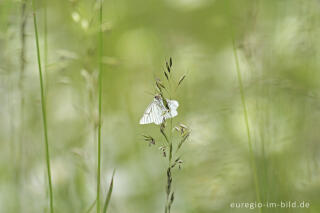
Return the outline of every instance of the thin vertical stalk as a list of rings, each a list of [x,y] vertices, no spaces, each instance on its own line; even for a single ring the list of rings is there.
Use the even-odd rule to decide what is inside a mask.
[[[20,211],[21,201],[21,186],[20,186],[23,176],[23,160],[24,146],[23,148],[24,141],[23,143],[24,137],[24,127],[25,129],[24,120],[24,106],[25,102],[24,91],[24,85],[23,87],[24,80],[26,61],[26,29],[27,21],[26,8],[27,6],[26,1],[28,0],[23,0],[21,3],[21,12],[20,35],[20,42],[21,46],[20,57],[20,73],[18,85],[20,97],[20,109],[19,107],[20,113],[20,125],[18,150],[17,165],[16,178],[18,183],[17,186],[18,190],[16,191],[18,192],[17,197],[18,201],[17,202],[17,207],[18,211]]]
[[[23,85],[25,70],[26,61],[25,57],[26,47],[26,32],[25,34],[27,22],[26,9],[26,0],[24,0],[22,1],[21,10],[21,15],[20,34],[21,49],[20,56],[20,72],[19,81],[20,99],[20,109],[21,123],[23,123],[23,116],[24,100],[23,89]]]
[[[173,144],[173,137],[172,133],[173,125],[173,118],[171,118],[170,121],[170,134],[169,149],[169,167],[171,166],[172,156],[173,146],[172,142]],[[169,95],[171,101],[172,99],[172,94],[171,85],[171,81],[169,81]],[[170,76],[171,78],[171,73]]]
[[[49,150],[48,131],[47,124],[46,105],[44,93],[44,89],[42,72],[41,61],[40,51],[38,33],[37,24],[35,4],[34,0],[32,1],[33,9],[33,18],[34,24],[35,38],[37,53],[37,57],[39,73],[40,82],[41,102],[42,112],[43,122],[43,126],[45,143],[46,163],[47,167],[48,183],[49,187],[50,207],[50,212],[52,213],[54,212],[53,205],[53,194],[51,177],[50,156]]]
[[[97,150],[98,148],[97,161],[97,187],[96,204],[97,213],[100,213],[100,186],[101,166],[101,112],[102,89],[102,77],[103,65],[102,60],[103,50],[103,46],[102,17],[102,0],[100,0],[99,21],[99,29],[100,27],[99,36],[99,75],[98,79],[99,83],[98,88],[99,86],[98,93],[98,120],[98,144]]]
[[[253,175],[255,188],[257,200],[259,203],[261,202],[259,185],[257,171],[252,145],[251,135],[250,131],[248,115],[245,97],[242,80],[238,56],[235,45],[234,39],[232,34],[232,39],[233,51],[235,60],[237,75],[240,91],[241,100],[244,113],[244,118],[245,122],[249,148],[250,160],[251,166],[253,170]],[[259,212],[261,213],[263,209],[259,208]]]
[[[48,75],[47,71],[48,61],[48,35],[47,18],[47,8],[48,0],[44,0],[44,67],[45,85],[45,92],[46,96],[44,97],[47,97],[48,85]]]
[[[47,35],[47,6],[48,0],[44,0],[44,12],[43,16],[44,22],[43,30],[44,36],[44,56],[44,76],[44,88],[45,98],[45,102],[47,101],[48,93],[48,78],[47,69],[48,59],[47,61],[48,56],[48,52]],[[48,197],[48,190],[46,190],[46,194]],[[45,176],[45,173],[44,174]]]
[[[171,167],[173,147],[172,140],[172,125],[173,127],[172,120],[174,119],[171,119],[170,124],[170,140],[168,141],[169,143],[169,154],[168,163],[168,167],[166,171],[167,171],[167,177],[166,194],[166,200],[165,209],[165,213],[170,213],[170,199],[172,182],[172,178]]]
[[[173,193],[172,188],[172,183],[173,179],[171,170],[172,168],[173,147],[173,136],[172,132],[173,128],[173,118],[171,118],[170,121],[170,130],[169,128],[170,133],[169,140],[168,139],[169,150],[168,167],[166,171],[167,176],[166,195],[165,213],[170,213],[171,209],[170,198],[171,200],[170,196],[174,196],[171,194]],[[169,88],[168,94],[170,99],[171,101],[172,99],[172,90],[171,81],[172,77],[171,72],[169,73],[170,79],[168,80]],[[170,60],[171,62],[171,57]]]
[[[21,15],[20,34],[21,49],[20,56],[20,69],[19,84],[20,94],[21,92],[22,93],[23,88],[23,84],[25,67],[25,63],[26,59],[25,60],[26,44],[26,34],[25,32],[27,23],[26,8],[26,0],[24,0],[22,1],[21,10]],[[21,94],[21,106],[22,105],[24,104],[24,96]]]

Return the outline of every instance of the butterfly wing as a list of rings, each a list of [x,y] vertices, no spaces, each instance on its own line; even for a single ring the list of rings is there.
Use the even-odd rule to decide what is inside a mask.
[[[152,107],[152,111],[151,116],[154,124],[155,123],[156,125],[160,125],[163,121],[165,113],[165,108],[160,105],[159,102],[154,102],[154,105]]]
[[[141,118],[139,123],[142,124],[147,124],[152,123],[150,117],[151,111],[152,113],[152,109],[153,101],[147,108],[144,113],[142,117],[143,118]]]
[[[154,123],[158,125],[162,123],[164,115],[163,110],[159,104],[155,99],[147,108],[144,113],[144,114],[140,120],[139,124],[145,124]]]
[[[178,115],[177,109],[179,106],[179,105],[178,101],[174,100],[167,100],[170,111],[171,112],[167,112],[165,115],[165,118],[168,119],[168,118],[172,118]]]

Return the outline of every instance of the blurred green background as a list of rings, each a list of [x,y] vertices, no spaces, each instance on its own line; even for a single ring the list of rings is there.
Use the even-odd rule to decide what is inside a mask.
[[[320,4],[318,0],[111,0],[105,0],[103,5],[104,55],[102,122],[102,194],[106,195],[113,168],[116,168],[115,183],[109,211],[115,213],[159,213],[164,211],[166,175],[166,163],[156,146],[149,147],[142,137],[143,133],[159,133],[155,125],[140,126],[139,120],[152,98],[154,77],[162,75],[165,61],[172,57],[175,78],[188,74],[183,85],[174,97],[180,104],[175,122],[181,122],[192,128],[192,133],[183,150],[184,167],[181,171],[175,170],[173,185],[176,197],[171,213],[199,213],[258,212],[258,209],[230,209],[230,202],[255,202],[256,200],[245,125],[232,46],[232,33],[238,51],[243,82],[262,202],[299,201],[308,201],[312,207],[305,209],[264,208],[263,212],[320,213],[320,109],[319,38]],[[44,1],[36,1],[42,59],[45,65],[45,4],[47,8],[47,65],[45,69],[46,96],[55,211],[60,213],[85,212],[96,198],[96,152],[98,45],[98,19],[99,3],[88,0],[64,0]],[[39,80],[31,2],[27,0],[24,13],[21,0],[0,0],[0,213],[21,212],[25,213],[48,212],[48,197]],[[21,55],[22,51],[25,55],[25,61]]]

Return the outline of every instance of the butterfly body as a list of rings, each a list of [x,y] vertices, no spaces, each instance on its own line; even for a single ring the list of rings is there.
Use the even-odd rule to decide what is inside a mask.
[[[172,118],[178,115],[177,110],[179,103],[175,100],[170,100],[166,99],[166,101],[167,107],[165,104],[161,96],[157,94],[154,98],[153,102],[148,106],[139,122],[141,124],[146,124],[155,123],[156,125],[160,125],[165,119]]]

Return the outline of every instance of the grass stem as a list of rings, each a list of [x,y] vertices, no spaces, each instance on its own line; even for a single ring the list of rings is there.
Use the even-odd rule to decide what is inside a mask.
[[[255,187],[257,202],[261,202],[259,185],[257,171],[252,145],[251,135],[250,130],[248,115],[245,97],[240,68],[238,55],[236,50],[235,43],[233,36],[232,35],[232,40],[233,50],[236,66],[237,75],[240,91],[241,100],[244,113],[244,117],[248,141],[249,150],[251,166],[253,170],[253,175]],[[260,207],[258,212],[262,213],[262,209]]]
[[[99,29],[100,27],[99,36],[99,75],[98,79],[99,83],[98,88],[99,86],[98,97],[98,143],[97,168],[97,188],[96,203],[97,213],[100,213],[101,209],[100,204],[100,186],[101,166],[101,113],[102,89],[102,77],[103,65],[102,61],[103,51],[103,42],[102,21],[102,0],[100,0],[99,22]]]
[[[50,213],[54,213],[53,202],[53,194],[51,177],[50,156],[49,147],[48,134],[47,121],[46,108],[46,104],[44,92],[44,88],[42,72],[41,61],[40,51],[38,34],[37,23],[35,4],[34,0],[32,1],[33,9],[33,16],[34,26],[35,36],[37,55],[38,67],[39,71],[40,83],[41,101],[43,124],[44,133],[45,143],[46,163],[47,167],[48,182],[49,186],[50,207]]]
[[[23,147],[24,141],[24,134],[25,130],[24,113],[25,98],[24,91],[24,81],[26,62],[26,36],[27,14],[26,7],[27,5],[26,0],[21,1],[21,12],[20,35],[21,50],[20,55],[20,73],[18,85],[19,89],[20,99],[20,124],[19,139],[18,158],[17,160],[18,162],[16,174],[17,184],[18,191],[17,189],[17,210],[20,211],[21,201],[21,185],[20,185],[23,178],[24,173],[23,170],[24,166],[23,165],[24,159],[23,154],[24,156],[24,145]]]
[[[48,75],[47,71],[48,63],[48,33],[47,20],[47,16],[48,0],[44,0],[44,63],[45,85],[45,92],[46,96],[44,97],[47,97],[48,85]]]

